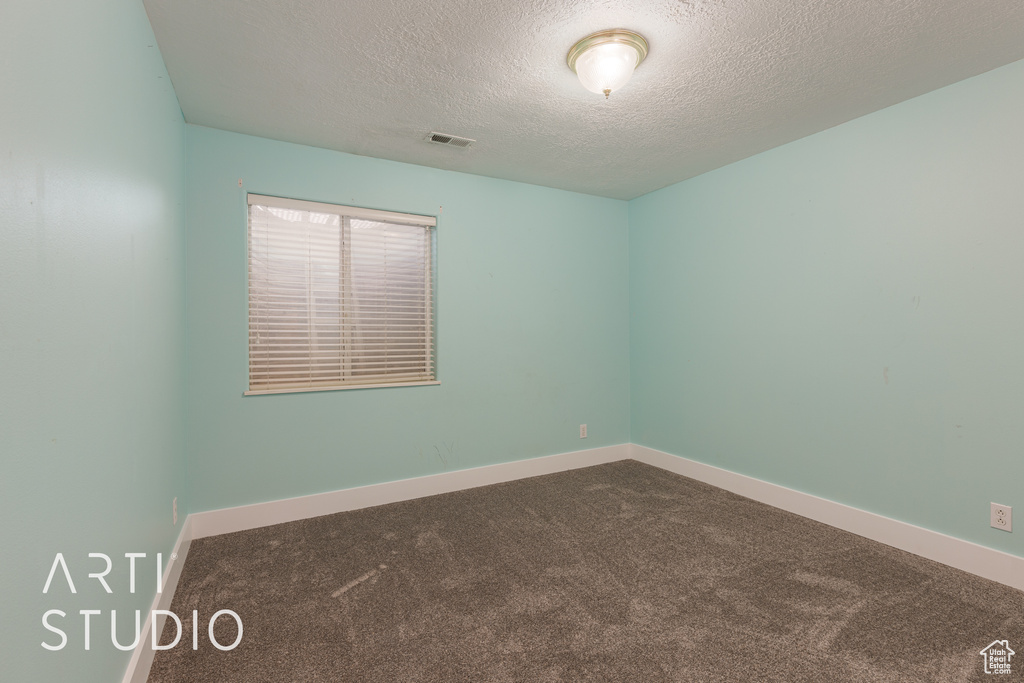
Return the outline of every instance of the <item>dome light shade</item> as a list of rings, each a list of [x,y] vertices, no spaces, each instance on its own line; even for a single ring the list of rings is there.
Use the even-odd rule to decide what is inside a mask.
[[[623,29],[615,29],[597,32],[586,37],[577,42],[568,53],[567,60],[568,65],[577,75],[582,85],[589,91],[609,97],[610,93],[622,87],[631,77],[634,70],[646,56],[648,52],[648,45],[645,39],[637,33]]]

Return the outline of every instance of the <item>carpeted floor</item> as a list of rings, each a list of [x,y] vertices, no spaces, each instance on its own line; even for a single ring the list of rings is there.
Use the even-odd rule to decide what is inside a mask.
[[[172,606],[185,625],[181,644],[156,656],[149,683],[273,682],[310,681],[431,683],[520,681],[711,682],[857,682],[1021,680],[1024,676],[1024,593],[634,461],[616,463],[193,541]],[[210,616],[219,609],[233,609],[243,619],[244,635],[237,649],[224,653],[211,646],[205,631]],[[1010,675],[985,675],[979,650],[998,638],[1019,651]],[[221,617],[215,633],[220,643],[231,644],[236,632],[231,619]],[[199,610],[199,650],[193,652],[191,613]]]

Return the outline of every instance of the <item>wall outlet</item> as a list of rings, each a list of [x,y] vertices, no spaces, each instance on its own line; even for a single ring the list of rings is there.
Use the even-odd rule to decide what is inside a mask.
[[[1012,532],[1012,507],[995,503],[991,503],[991,518],[990,523],[992,527],[1003,530],[1008,532]]]
[[[172,502],[172,506],[173,526],[174,524],[176,527],[178,515],[177,508],[177,498],[175,497]]]
[[[580,434],[580,439],[587,438],[587,425],[585,424],[581,424],[579,428]]]

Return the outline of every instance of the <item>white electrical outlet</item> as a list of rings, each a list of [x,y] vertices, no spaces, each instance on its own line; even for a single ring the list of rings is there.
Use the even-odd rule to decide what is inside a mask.
[[[174,524],[176,527],[178,515],[177,508],[177,498],[175,497],[172,502],[172,506],[173,526]]]
[[[1012,532],[1012,507],[995,503],[991,503],[991,518],[990,523],[992,527],[1003,530],[1008,532]]]
[[[585,424],[581,424],[579,429],[580,433],[580,438],[587,438],[587,425]]]

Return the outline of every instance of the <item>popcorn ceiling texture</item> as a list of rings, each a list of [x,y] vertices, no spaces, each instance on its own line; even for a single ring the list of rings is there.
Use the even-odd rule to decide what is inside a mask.
[[[1024,3],[1001,0],[836,0],[824,3],[801,0],[465,0],[342,2],[323,0],[146,0],[145,4],[187,122],[352,153],[626,199],[657,189],[1024,57]],[[634,29],[647,37],[652,50],[631,81],[608,100],[584,90],[564,61],[573,42],[593,31],[614,27]],[[470,150],[446,149],[423,141],[431,130],[477,139]]]

